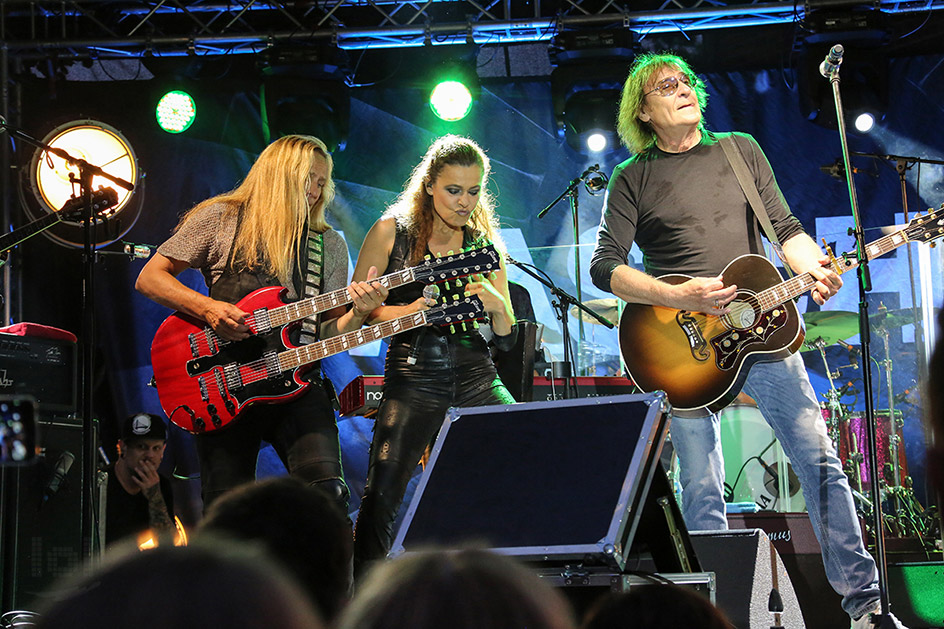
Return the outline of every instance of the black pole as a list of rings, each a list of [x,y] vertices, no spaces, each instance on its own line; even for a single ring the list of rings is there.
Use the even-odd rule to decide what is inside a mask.
[[[875,543],[875,562],[877,567],[881,609],[879,627],[892,627],[887,589],[887,572],[882,504],[879,479],[876,432],[877,428],[874,413],[870,353],[870,336],[868,294],[871,290],[871,283],[863,224],[861,220],[851,168],[840,89],[839,71],[843,50],[842,46],[837,44],[832,49],[820,69],[831,84],[835,106],[844,167],[854,225],[853,230],[856,242],[857,272],[859,295],[859,318],[860,340],[863,357],[863,382],[866,423],[866,459],[869,465],[870,494],[872,498],[872,520]]]

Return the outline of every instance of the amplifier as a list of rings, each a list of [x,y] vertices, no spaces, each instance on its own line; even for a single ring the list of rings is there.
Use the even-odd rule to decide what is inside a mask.
[[[41,412],[74,413],[76,402],[76,344],[68,340],[0,333],[0,395],[28,395],[36,399]]]
[[[636,393],[637,389],[633,383],[628,378],[617,376],[609,376],[607,377],[576,377],[570,379],[575,385],[576,398],[587,398]],[[565,378],[549,378],[535,375],[533,389],[533,401],[542,401],[559,400],[564,399],[565,385]]]
[[[380,404],[382,394],[383,376],[368,375],[355,377],[342,391],[339,396],[341,416],[357,416],[372,417],[376,412]],[[576,377],[571,380],[575,382],[576,398],[587,398],[636,393],[636,389],[632,382],[624,377]],[[549,378],[535,375],[533,386],[533,401],[564,400],[565,382],[563,378]]]

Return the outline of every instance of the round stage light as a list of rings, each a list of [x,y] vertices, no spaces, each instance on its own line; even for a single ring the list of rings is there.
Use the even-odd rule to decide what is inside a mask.
[[[100,221],[113,224],[111,229],[97,229],[96,241],[98,245],[116,241],[133,226],[139,214],[143,200],[143,186],[136,156],[128,140],[116,129],[102,122],[90,120],[76,120],[59,126],[44,137],[42,142],[54,149],[60,149],[73,158],[101,168],[107,174],[131,183],[135,190],[127,190],[106,177],[95,175],[91,177],[90,186],[96,197],[112,195],[99,192],[99,188],[112,188],[117,194],[117,201],[95,215]],[[66,209],[78,208],[80,168],[52,152],[36,149],[24,171],[24,184],[20,189],[26,212],[35,220]],[[82,247],[82,216],[72,213],[42,232],[55,241],[72,246]]]
[[[867,133],[871,131],[875,124],[875,116],[869,112],[865,112],[856,116],[854,124],[857,131],[861,133]]]
[[[588,150],[595,153],[601,152],[607,148],[607,138],[603,133],[595,132],[587,136],[586,143]]]
[[[155,112],[158,125],[165,131],[169,133],[181,133],[189,128],[196,118],[196,108],[194,100],[187,92],[175,90],[167,93],[159,100]]]
[[[430,97],[430,105],[436,116],[446,121],[457,121],[463,119],[471,109],[473,99],[470,91],[462,82],[450,80],[439,83],[432,91]]]

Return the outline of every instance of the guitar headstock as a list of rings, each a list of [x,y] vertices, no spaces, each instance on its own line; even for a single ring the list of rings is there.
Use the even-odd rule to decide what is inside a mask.
[[[97,214],[118,204],[118,193],[112,188],[99,187],[98,189],[93,191],[91,195],[92,207],[93,214]],[[65,202],[59,212],[60,216],[63,220],[78,219],[82,219],[85,211],[84,198],[72,196]]]
[[[443,326],[450,325],[450,331],[455,331],[455,326],[461,326],[463,330],[469,325],[477,326],[477,321],[484,319],[486,315],[482,301],[476,296],[466,296],[456,295],[451,298],[447,297],[443,298],[441,304],[432,307],[425,311],[427,324]]]
[[[415,280],[428,284],[455,280],[475,274],[486,274],[498,270],[501,264],[501,256],[493,244],[490,243],[480,248],[448,254],[441,257],[427,259],[413,270]]]
[[[929,209],[928,213],[923,215],[919,214],[910,220],[904,231],[909,241],[930,243],[944,236],[944,202],[940,207],[934,210]]]

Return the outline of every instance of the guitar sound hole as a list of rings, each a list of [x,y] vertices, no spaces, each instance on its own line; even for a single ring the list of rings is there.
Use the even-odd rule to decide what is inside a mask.
[[[734,328],[743,329],[752,327],[757,319],[757,315],[750,302],[743,300],[734,300],[727,305],[730,311],[724,318],[729,325]]]

